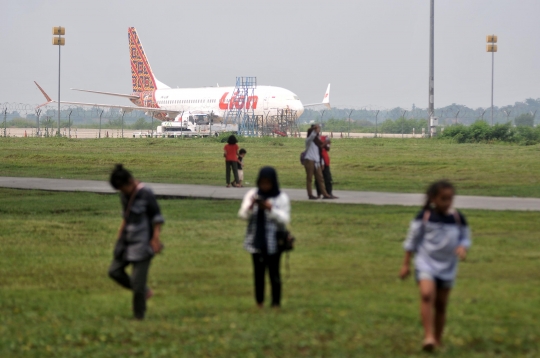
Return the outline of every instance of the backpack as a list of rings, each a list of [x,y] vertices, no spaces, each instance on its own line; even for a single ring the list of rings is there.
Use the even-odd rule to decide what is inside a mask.
[[[301,153],[300,156],[300,161],[301,165],[304,165],[305,157],[306,153],[305,151]]]

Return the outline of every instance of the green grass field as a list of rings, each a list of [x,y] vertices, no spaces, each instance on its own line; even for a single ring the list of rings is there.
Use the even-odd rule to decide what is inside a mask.
[[[396,278],[402,259],[401,243],[415,208],[335,205],[315,206],[305,203],[293,203],[293,228],[298,240],[298,247],[290,256],[290,277],[285,278],[283,308],[279,311],[254,309],[250,256],[242,249],[244,223],[235,218],[239,203],[234,201],[164,200],[160,202],[167,220],[162,237],[166,245],[164,254],[154,259],[149,282],[156,294],[149,302],[147,321],[131,321],[130,294],[113,283],[106,274],[119,221],[120,206],[117,196],[82,193],[57,193],[0,189],[0,313],[0,357],[420,357],[421,329],[418,314],[418,294],[413,281],[401,282]],[[461,265],[457,284],[451,299],[445,349],[437,357],[539,357],[540,333],[538,328],[540,285],[540,250],[538,213],[495,212],[467,210],[467,215],[473,230],[474,245],[467,261]],[[77,154],[63,153],[60,141],[42,159],[35,174],[44,175],[50,157],[65,157],[64,163],[53,166],[71,174],[103,178],[107,170],[99,168],[99,158],[85,149],[98,147],[94,141],[69,143]],[[128,141],[121,158],[146,176],[154,172],[146,167],[149,156],[139,163],[129,149],[169,149],[168,158],[181,158],[188,144],[152,144]],[[31,142],[30,155],[19,149],[12,154],[28,161],[20,167],[8,166],[12,176],[32,163],[38,163],[37,142]],[[163,181],[172,169],[154,168]],[[106,155],[101,164],[104,168],[115,161],[114,155]],[[251,146],[254,157],[264,154],[264,146]],[[218,146],[201,147],[209,157]],[[196,152],[189,157],[195,162],[204,155]],[[363,142],[357,148],[368,148],[374,142]],[[496,146],[494,150],[523,150]],[[81,174],[70,166],[87,168]]]
[[[531,146],[472,144],[455,144],[441,140],[379,139],[361,139],[339,140],[335,139],[331,154],[333,160],[332,169],[337,189],[354,190],[404,192],[423,192],[428,182],[446,177],[456,183],[461,194],[529,197],[540,197],[540,167],[538,163],[540,145]],[[176,140],[152,139],[130,139],[74,140],[46,138],[1,138],[0,143],[0,176],[24,176],[105,180],[114,163],[122,162],[144,181],[153,182],[224,185],[224,164],[222,154],[223,144],[211,139]],[[264,165],[273,165],[278,169],[282,185],[291,188],[300,188],[304,186],[305,176],[299,161],[299,155],[303,148],[303,140],[291,138],[247,139],[239,144],[249,150],[246,159],[246,180],[252,183],[259,168]]]

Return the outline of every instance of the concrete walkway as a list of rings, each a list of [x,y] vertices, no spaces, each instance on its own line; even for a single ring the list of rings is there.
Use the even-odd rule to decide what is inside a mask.
[[[9,188],[72,192],[115,193],[107,182],[87,180],[6,177],[0,177],[0,187]],[[241,200],[249,188],[230,188],[202,185],[146,183],[157,195],[165,197],[188,198],[228,199]],[[336,200],[325,200],[311,201],[315,204],[329,203],[344,204],[398,205],[403,206],[421,206],[424,199],[424,194],[413,194],[378,192],[339,191],[333,193],[340,198]],[[459,208],[468,209],[531,211],[540,211],[540,199],[535,198],[466,196],[457,196],[455,205]],[[283,189],[293,201],[307,201],[307,195],[304,189]]]

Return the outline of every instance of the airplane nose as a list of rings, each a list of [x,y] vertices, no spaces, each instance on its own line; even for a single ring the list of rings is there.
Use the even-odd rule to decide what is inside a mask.
[[[292,109],[296,111],[297,117],[299,117],[303,114],[304,110],[304,107],[300,100],[296,100]]]

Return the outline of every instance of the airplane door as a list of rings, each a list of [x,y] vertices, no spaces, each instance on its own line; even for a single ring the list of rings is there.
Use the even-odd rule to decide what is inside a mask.
[[[263,109],[266,110],[267,110],[269,105],[268,104],[268,99],[266,96],[263,101]]]

